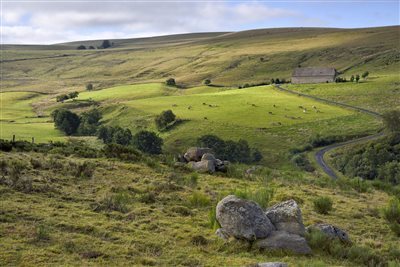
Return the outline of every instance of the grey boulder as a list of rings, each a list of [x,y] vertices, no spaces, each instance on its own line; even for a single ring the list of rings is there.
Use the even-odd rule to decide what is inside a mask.
[[[190,147],[184,155],[184,157],[188,162],[193,161],[200,161],[203,155],[207,153],[211,153],[212,151],[212,150],[208,148]]]
[[[215,161],[216,159],[214,155],[210,153],[206,153],[201,157],[201,161],[207,160],[211,160]]]
[[[223,199],[217,204],[216,211],[216,217],[223,229],[227,234],[236,238],[251,241],[258,239],[266,238],[275,228],[263,211],[261,207],[256,202],[241,199],[233,195],[229,195]]]
[[[285,231],[289,233],[296,234],[304,237],[305,231],[305,227],[302,220],[302,214],[300,209],[297,203],[293,200],[289,200],[277,204],[271,207],[266,210],[266,214],[277,230],[281,230]]]
[[[202,160],[204,161],[194,162],[193,161],[188,163],[189,167],[195,171],[203,173],[214,173],[216,169],[215,168],[215,162],[211,160]]]
[[[309,232],[313,229],[319,230],[331,238],[337,238],[343,242],[348,243],[352,242],[351,241],[347,233],[343,230],[333,225],[322,223],[313,225],[307,227],[307,231],[309,231]]]
[[[260,249],[277,250],[288,250],[300,254],[309,254],[312,252],[305,238],[301,236],[295,234],[291,234],[284,231],[273,231],[267,238],[256,241],[254,245]]]
[[[259,263],[255,266],[260,267],[287,267],[289,266],[285,263],[281,262],[267,262],[263,263]]]

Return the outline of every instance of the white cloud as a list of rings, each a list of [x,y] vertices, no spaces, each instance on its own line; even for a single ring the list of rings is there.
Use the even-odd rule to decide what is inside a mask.
[[[52,43],[95,38],[96,39],[111,38],[127,38],[175,33],[218,31],[223,31],[241,29],[254,23],[267,23],[272,20],[283,19],[290,19],[305,20],[304,16],[291,10],[268,7],[265,3],[253,2],[233,3],[223,2],[98,2],[52,2],[35,2],[15,3],[9,2],[3,3],[3,25],[2,34],[4,43]]]

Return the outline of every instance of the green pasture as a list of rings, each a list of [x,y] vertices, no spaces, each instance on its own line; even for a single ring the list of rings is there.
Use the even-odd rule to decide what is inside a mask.
[[[1,103],[0,110],[0,139],[11,139],[14,134],[17,140],[30,140],[33,136],[37,142],[43,142],[62,138],[62,133],[54,129],[54,125],[48,116],[39,117],[32,107],[32,103],[41,99],[42,95],[40,94],[29,92],[4,92],[0,94]]]

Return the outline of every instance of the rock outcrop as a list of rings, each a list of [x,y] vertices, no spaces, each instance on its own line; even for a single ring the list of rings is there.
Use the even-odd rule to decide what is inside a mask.
[[[321,223],[319,224],[312,225],[308,227],[307,226],[307,231],[318,230],[322,232],[331,238],[334,239],[336,238],[345,243],[350,243],[351,241],[347,233],[343,230],[338,227],[329,224]]]
[[[256,241],[254,245],[260,249],[281,250],[289,250],[296,253],[301,254],[311,254],[311,249],[308,244],[305,238],[301,236],[296,234],[292,234],[285,231],[273,231],[267,238]]]
[[[258,239],[266,238],[275,228],[259,205],[255,202],[241,199],[233,195],[229,195],[219,202],[216,209],[216,217],[222,228],[225,233],[238,239],[242,239],[250,241],[254,241]]]
[[[192,147],[187,150],[183,157],[178,156],[175,165],[176,167],[180,167],[182,164],[179,162],[183,162],[191,169],[198,172],[209,173],[213,173],[217,171],[222,172],[226,172],[229,164],[229,162],[218,159],[211,153],[212,151],[211,149],[207,148]]]
[[[301,211],[296,201],[292,200],[288,200],[277,204],[271,207],[266,210],[266,214],[269,219],[273,223],[277,230],[285,231],[292,234],[296,234],[304,237],[305,231],[305,227],[303,223]]]

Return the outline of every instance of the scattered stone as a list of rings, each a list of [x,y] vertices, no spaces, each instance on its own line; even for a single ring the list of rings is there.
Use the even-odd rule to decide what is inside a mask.
[[[320,223],[322,224],[317,224],[307,227],[307,231],[309,232],[313,229],[319,230],[328,236],[334,239],[334,238],[338,238],[340,240],[345,243],[350,243],[351,241],[347,233],[343,230],[338,227],[328,224]]]
[[[281,262],[266,262],[264,263],[259,263],[255,266],[260,267],[288,267],[288,264]]]
[[[191,149],[190,147],[184,155],[184,159],[185,158],[187,162],[194,161],[200,161],[203,155],[207,153],[211,153],[212,152],[211,149],[207,148],[192,147]]]
[[[216,213],[216,217],[223,229],[227,234],[236,238],[251,241],[258,239],[266,238],[275,228],[261,208],[256,202],[241,199],[233,195],[229,195],[223,199],[217,204]]]
[[[307,243],[306,239],[303,237],[295,234],[291,234],[284,231],[273,231],[267,238],[256,241],[254,245],[261,249],[266,249],[275,250],[279,249],[284,250],[288,250],[300,254],[311,254],[311,249]]]
[[[296,201],[292,200],[285,201],[277,204],[271,207],[266,210],[266,214],[272,223],[276,228],[278,230],[286,231],[286,232],[299,235],[304,237],[305,231],[305,227],[302,220],[302,216],[301,211]]]

